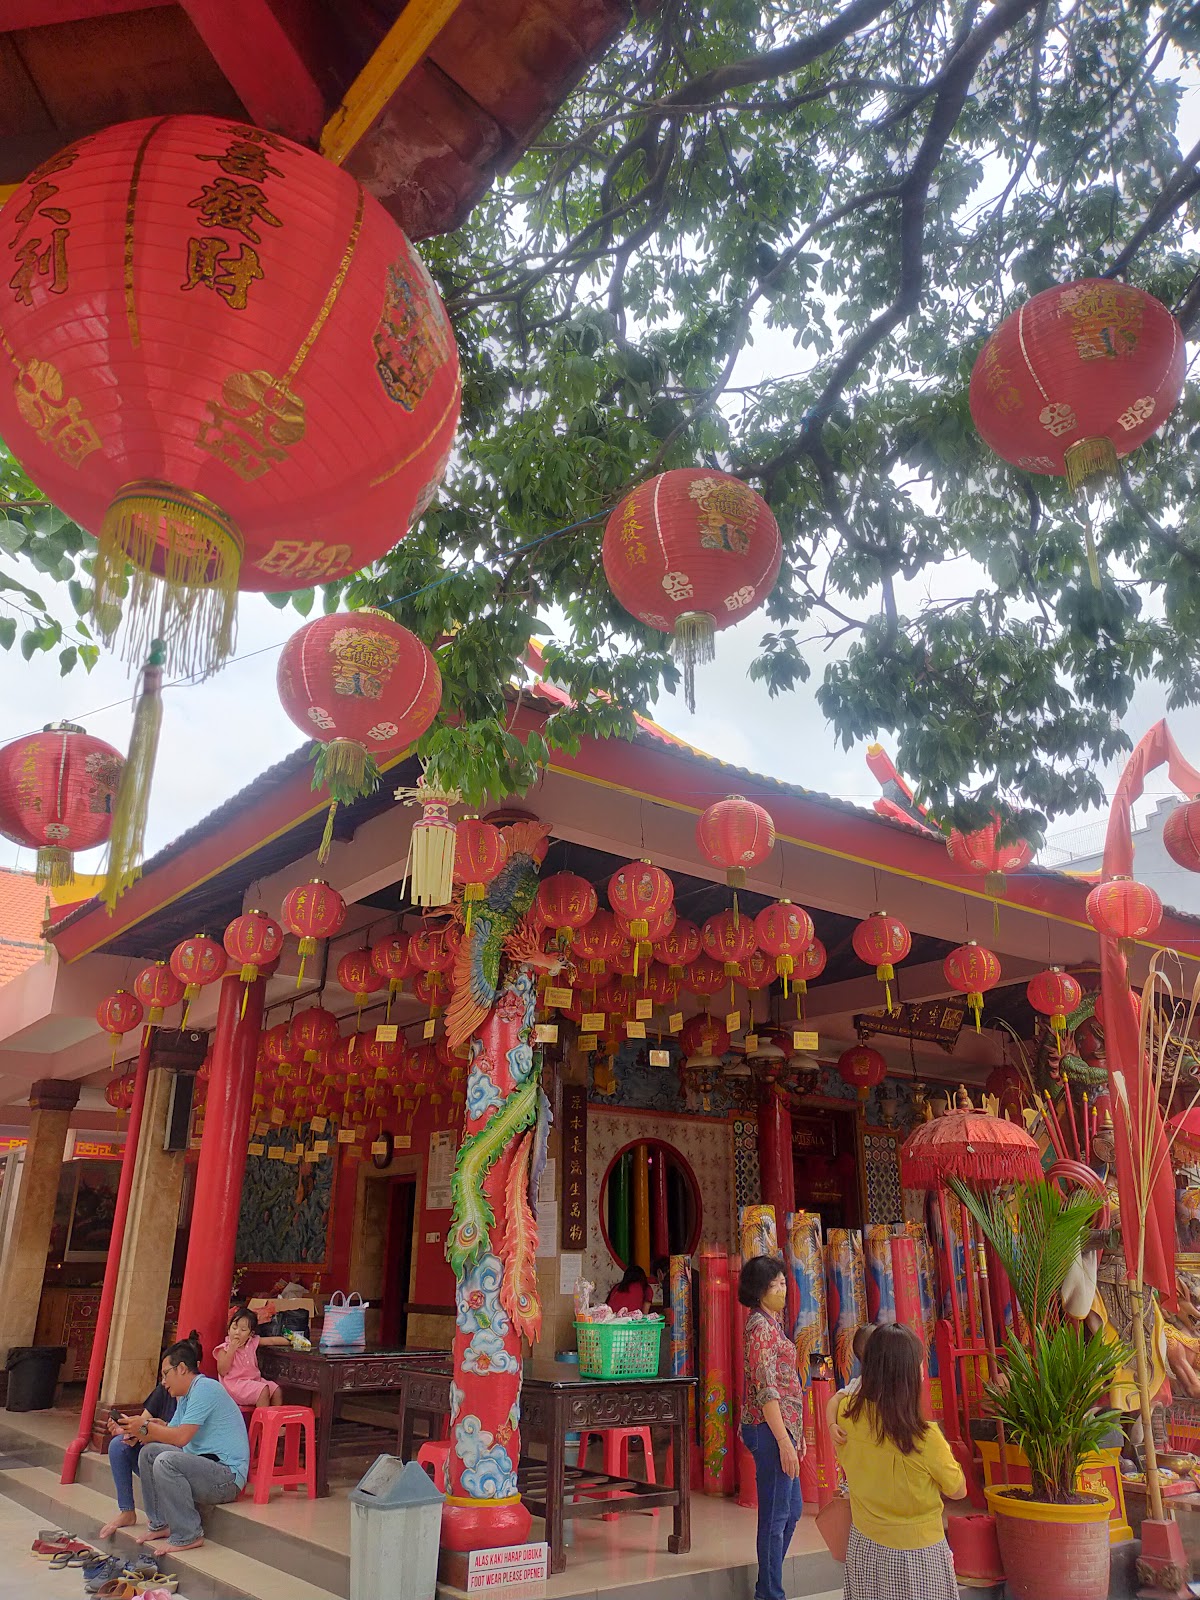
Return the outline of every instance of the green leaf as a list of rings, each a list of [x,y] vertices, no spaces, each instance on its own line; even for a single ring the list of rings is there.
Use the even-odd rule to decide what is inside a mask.
[[[17,627],[16,621],[11,617],[0,617],[0,648],[7,650],[11,649],[16,637]]]

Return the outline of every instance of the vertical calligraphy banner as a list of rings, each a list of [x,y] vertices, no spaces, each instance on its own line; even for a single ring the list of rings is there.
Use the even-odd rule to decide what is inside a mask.
[[[579,1085],[562,1085],[562,1168],[561,1249],[565,1252],[581,1252],[587,1249],[588,1240],[587,1155],[587,1088]]]

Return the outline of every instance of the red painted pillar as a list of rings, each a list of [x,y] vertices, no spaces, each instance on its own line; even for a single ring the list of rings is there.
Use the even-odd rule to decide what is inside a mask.
[[[178,1321],[180,1337],[198,1329],[202,1339],[205,1371],[213,1372],[212,1349],[224,1336],[235,1261],[235,1250],[255,1071],[263,1011],[265,981],[261,978],[246,987],[235,974],[222,979],[212,1051],[212,1061]]]
[[[652,1262],[670,1254],[667,1176],[666,1162],[661,1145],[652,1149],[650,1161],[650,1191],[651,1251]]]
[[[783,1094],[775,1088],[770,1088],[760,1104],[758,1115],[760,1180],[762,1202],[774,1207],[777,1227],[781,1237],[786,1226],[786,1217],[795,1210],[795,1188],[790,1109]],[[788,1296],[785,1326],[794,1327],[799,1311],[799,1292],[788,1274]]]

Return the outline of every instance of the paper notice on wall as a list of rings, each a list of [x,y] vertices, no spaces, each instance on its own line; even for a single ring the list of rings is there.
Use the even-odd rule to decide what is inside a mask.
[[[556,1201],[556,1160],[548,1157],[545,1162],[538,1186],[539,1215],[543,1203]]]
[[[438,1130],[431,1135],[429,1149],[426,1191],[426,1207],[430,1210],[449,1210],[452,1206],[452,1181],[457,1149],[454,1132],[450,1130]]]
[[[536,1254],[539,1258],[552,1258],[558,1254],[558,1233],[559,1221],[558,1206],[556,1202],[543,1202],[539,1200],[537,1215],[537,1221],[539,1238]]]
[[[566,1295],[573,1295],[576,1283],[583,1277],[583,1253],[564,1253],[560,1256],[559,1293]]]

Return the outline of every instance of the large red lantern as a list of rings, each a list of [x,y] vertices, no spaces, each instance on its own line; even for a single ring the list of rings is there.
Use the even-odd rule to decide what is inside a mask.
[[[891,984],[895,977],[894,966],[906,958],[911,949],[911,934],[902,921],[878,910],[856,926],[852,938],[853,949],[861,961],[875,968],[878,980],[884,984],[886,1009],[890,1014],[893,1010]]]
[[[115,1068],[115,1058],[121,1037],[137,1028],[143,1022],[144,1008],[140,1000],[133,994],[121,988],[101,1001],[97,1008],[96,1019],[101,1029],[110,1035],[112,1042],[112,1064]]]
[[[485,897],[487,886],[497,877],[507,857],[507,841],[499,826],[471,814],[455,823],[454,883],[462,884],[466,931],[470,932],[474,907]]]
[[[339,1036],[338,1019],[324,1007],[312,1006],[298,1013],[292,1020],[290,1026],[290,1038],[292,1047],[300,1051],[305,1061],[310,1063],[318,1061],[324,1051],[332,1050],[336,1046]]]
[[[262,969],[274,965],[282,951],[284,934],[280,924],[261,911],[252,910],[236,918],[226,928],[223,940],[226,953],[240,967],[239,976],[243,983],[250,984],[260,976]]]
[[[685,697],[690,711],[695,709],[694,665],[714,659],[714,635],[757,609],[774,587],[783,557],[779,529],[766,502],[739,479],[708,469],[675,469],[639,485],[618,504],[606,526],[601,550],[606,576],[616,598],[638,621],[673,636],[673,651],[683,667]]]
[[[280,920],[286,931],[296,937],[301,958],[296,987],[300,987],[308,957],[316,952],[318,941],[334,937],[342,928],[346,915],[346,904],[341,895],[322,880],[314,880],[290,890],[285,896],[281,907]]]
[[[598,898],[594,887],[584,878],[572,872],[561,871],[539,881],[534,903],[544,927],[554,931],[557,943],[563,948],[570,947],[578,931],[586,926],[595,915],[598,908]]]
[[[389,550],[436,489],[454,438],[461,389],[453,334],[432,282],[397,225],[345,170],[279,136],[229,119],[187,115],[124,123],[89,135],[38,166],[14,192],[2,214],[7,286],[0,323],[13,381],[0,385],[0,435],[48,498],[99,540],[94,616],[108,638],[114,611],[126,612],[128,653],[140,654],[152,629],[167,640],[171,671],[209,672],[232,651],[235,590],[289,591],[350,576]]]
[[[952,861],[963,872],[982,875],[987,893],[994,896],[1003,895],[1006,887],[1005,874],[1022,870],[1032,860],[1033,850],[1027,841],[1020,839],[1003,845],[997,841],[1002,825],[998,818],[969,834],[952,829],[947,840],[947,849]]]
[[[165,1010],[181,1002],[184,997],[185,984],[165,961],[158,961],[144,968],[135,979],[133,986],[135,994],[146,1008],[148,1023],[156,1026],[162,1019]]]
[[[947,982],[958,992],[966,995],[968,1007],[974,1016],[976,1033],[980,1031],[983,995],[997,985],[1001,976],[1001,965],[994,953],[972,940],[950,951],[944,961],[943,967]]]
[[[1115,876],[1092,889],[1085,902],[1085,911],[1089,921],[1099,934],[1117,939],[1123,952],[1128,954],[1134,941],[1147,938],[1157,930],[1162,920],[1162,904],[1158,895],[1148,886],[1127,877]]]
[[[1167,818],[1163,830],[1163,844],[1171,858],[1187,871],[1200,872],[1200,798],[1177,805]]]
[[[1159,301],[1136,287],[1113,280],[1089,278],[1044,290],[1003,321],[987,341],[976,360],[970,381],[970,409],[983,439],[998,455],[1029,473],[1066,476],[1072,488],[1096,473],[1116,474],[1117,462],[1160,429],[1180,398],[1185,370],[1185,344],[1178,322]]]
[[[756,937],[759,949],[775,959],[775,972],[783,980],[783,992],[786,999],[789,991],[789,983],[796,966],[797,957],[801,956],[814,938],[814,929],[811,917],[805,909],[785,899],[765,907],[756,917],[754,923]]]
[[[656,960],[665,964],[672,979],[678,981],[683,979],[685,971],[699,956],[702,948],[699,928],[688,919],[677,917],[674,925],[654,942],[653,952]]]
[[[882,1083],[887,1073],[886,1059],[875,1049],[860,1043],[844,1052],[838,1059],[837,1070],[843,1081],[856,1090],[861,1101],[865,1100],[870,1089]]]
[[[277,689],[284,711],[303,732],[321,743],[312,786],[326,788],[332,800],[317,860],[324,861],[329,853],[335,809],[375,790],[381,778],[377,761],[414,743],[431,725],[441,705],[442,682],[434,657],[421,640],[382,611],[367,609],[313,618],[284,645],[277,669]]]
[[[652,928],[662,927],[674,901],[674,885],[668,874],[647,860],[626,863],[608,880],[607,893],[610,906],[630,938],[640,941],[648,940]]]
[[[180,1024],[186,1028],[188,1010],[203,988],[217,981],[227,970],[228,958],[222,944],[204,935],[197,935],[180,942],[170,956],[171,971],[184,983],[184,1007]]]
[[[352,997],[360,1013],[371,994],[382,990],[387,980],[379,973],[373,963],[372,952],[367,946],[347,951],[339,960],[336,969],[337,983]]]
[[[1052,966],[1033,977],[1027,985],[1026,994],[1032,1008],[1049,1018],[1051,1028],[1060,1047],[1065,1030],[1067,1015],[1077,1009],[1082,1000],[1082,987],[1076,979],[1058,966]]]
[[[765,809],[739,795],[731,795],[708,806],[698,820],[696,830],[697,842],[704,856],[714,865],[725,870],[727,883],[735,889],[745,886],[748,869],[763,864],[774,847],[776,834],[773,820]]]
[[[125,760],[114,747],[67,722],[18,738],[0,748],[0,834],[18,844],[37,851],[36,882],[57,887],[70,883],[74,872],[73,853],[106,843],[112,828],[114,799]]]

